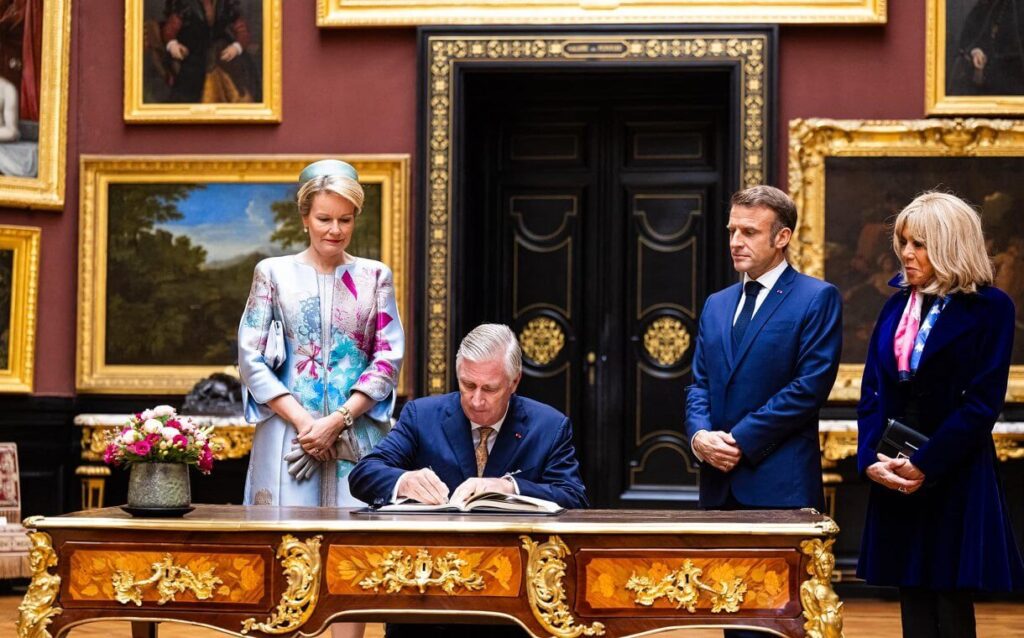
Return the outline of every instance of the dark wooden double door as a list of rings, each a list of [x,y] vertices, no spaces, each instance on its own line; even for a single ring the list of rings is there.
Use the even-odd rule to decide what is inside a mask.
[[[461,332],[484,320],[510,323],[524,349],[524,374],[519,393],[557,407],[572,418],[588,491],[594,506],[682,505],[695,501],[697,470],[684,436],[685,388],[690,383],[699,312],[704,299],[726,279],[725,218],[727,192],[728,88],[724,74],[691,72],[675,74],[490,74],[466,78],[466,95],[462,278],[458,285]]]

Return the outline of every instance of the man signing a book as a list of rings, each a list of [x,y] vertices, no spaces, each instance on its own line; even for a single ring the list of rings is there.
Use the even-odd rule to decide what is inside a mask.
[[[554,408],[514,394],[522,374],[521,350],[513,331],[503,324],[481,324],[462,340],[455,360],[460,392],[414,400],[406,404],[395,427],[372,451],[360,460],[348,477],[353,496],[378,507],[407,498],[430,505],[468,500],[480,492],[519,494],[555,502],[568,509],[588,506],[573,444],[572,428],[569,419]]]

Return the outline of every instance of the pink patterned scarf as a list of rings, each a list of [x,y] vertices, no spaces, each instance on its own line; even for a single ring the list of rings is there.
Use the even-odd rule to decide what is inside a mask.
[[[911,359],[920,327],[922,299],[922,294],[915,288],[911,288],[911,293],[904,309],[895,335],[894,350],[897,362],[897,367],[901,378],[908,378],[911,374]]]

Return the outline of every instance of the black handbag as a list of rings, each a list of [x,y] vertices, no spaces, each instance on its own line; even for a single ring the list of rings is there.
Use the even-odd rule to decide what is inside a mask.
[[[876,448],[876,452],[891,458],[908,458],[928,441],[928,437],[899,421],[890,418],[881,438]]]

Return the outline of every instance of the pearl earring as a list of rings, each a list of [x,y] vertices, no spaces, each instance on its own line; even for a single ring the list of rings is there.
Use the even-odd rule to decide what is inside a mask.
[[[304,232],[307,233],[308,233],[308,227],[306,226],[304,226]]]

